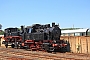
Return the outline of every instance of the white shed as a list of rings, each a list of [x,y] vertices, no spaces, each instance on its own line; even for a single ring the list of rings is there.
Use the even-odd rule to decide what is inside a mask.
[[[64,36],[86,36],[89,29],[88,28],[86,29],[82,29],[70,30],[62,30],[61,32],[63,37]]]

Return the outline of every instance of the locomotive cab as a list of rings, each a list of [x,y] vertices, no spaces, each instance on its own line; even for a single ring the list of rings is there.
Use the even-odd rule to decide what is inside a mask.
[[[18,28],[7,28],[6,30],[5,28],[4,37],[11,36],[19,36],[19,32],[20,32]]]

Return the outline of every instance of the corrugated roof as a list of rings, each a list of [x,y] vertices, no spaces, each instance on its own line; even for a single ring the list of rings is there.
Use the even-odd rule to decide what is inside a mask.
[[[87,29],[83,29],[71,30],[62,30],[61,33],[76,33],[81,32],[85,32],[90,29],[88,29],[87,27]]]

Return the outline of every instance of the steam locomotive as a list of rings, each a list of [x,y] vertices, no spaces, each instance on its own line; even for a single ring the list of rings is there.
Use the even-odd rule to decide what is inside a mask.
[[[59,25],[55,25],[55,23],[52,23],[52,27],[51,28],[50,24],[43,25],[39,24],[35,24],[30,27],[26,27],[26,28],[23,26],[21,26],[21,30],[20,30],[17,28],[9,28],[5,29],[4,37],[5,39],[5,43],[4,43],[7,49],[8,46],[11,46],[12,48],[16,48],[14,47],[19,48],[23,48],[33,50],[43,50],[48,52],[51,51],[51,52],[56,51],[61,51],[63,49],[64,52],[66,49],[67,44],[66,44],[64,40],[60,40],[61,32],[61,28],[60,30]]]

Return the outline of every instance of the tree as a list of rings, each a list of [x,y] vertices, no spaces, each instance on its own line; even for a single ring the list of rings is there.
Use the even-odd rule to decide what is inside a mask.
[[[2,31],[1,33],[0,31],[0,35],[3,35],[4,33],[4,31]]]
[[[2,26],[0,23],[0,28],[1,30]]]

